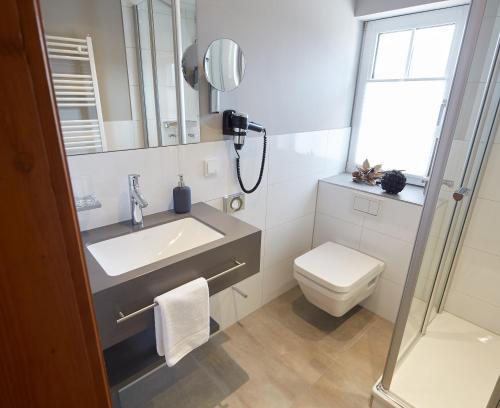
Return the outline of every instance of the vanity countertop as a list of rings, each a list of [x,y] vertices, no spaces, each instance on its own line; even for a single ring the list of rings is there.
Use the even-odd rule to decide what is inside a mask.
[[[209,251],[254,234],[261,234],[260,230],[236,218],[226,214],[204,203],[197,203],[192,206],[191,212],[183,214],[177,214],[172,211],[161,212],[144,217],[144,227],[133,226],[129,221],[122,222],[82,232],[82,238],[91,288],[94,294],[129,281],[147,274],[164,268],[205,252]],[[187,217],[191,217],[219,231],[224,237],[217,240],[131,271],[117,276],[109,276],[103,269],[89,251],[87,246],[98,242],[121,236],[166,223],[182,219]]]

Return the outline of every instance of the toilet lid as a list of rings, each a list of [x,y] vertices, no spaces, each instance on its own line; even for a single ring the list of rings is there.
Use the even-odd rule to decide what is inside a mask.
[[[362,284],[376,276],[384,269],[384,263],[377,259],[339,244],[328,242],[295,259],[295,270],[299,273],[321,285],[335,292],[348,292],[354,289],[357,284]]]

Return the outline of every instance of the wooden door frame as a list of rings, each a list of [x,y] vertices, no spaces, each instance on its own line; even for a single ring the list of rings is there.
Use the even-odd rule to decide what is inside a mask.
[[[38,0],[3,0],[0,21],[0,189],[2,193],[0,225],[0,393],[3,407],[111,407],[107,381],[94,312],[66,160],[50,78]]]

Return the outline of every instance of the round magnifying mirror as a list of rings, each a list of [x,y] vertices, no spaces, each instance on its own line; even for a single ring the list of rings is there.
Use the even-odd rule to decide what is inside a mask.
[[[208,82],[216,89],[220,91],[230,91],[238,87],[242,80],[245,72],[245,58],[241,47],[235,42],[229,39],[219,39],[212,42],[205,53],[204,64],[205,75]]]
[[[198,90],[198,49],[196,41],[188,47],[185,51],[183,55],[182,62],[182,70],[184,78],[186,81],[193,89]]]

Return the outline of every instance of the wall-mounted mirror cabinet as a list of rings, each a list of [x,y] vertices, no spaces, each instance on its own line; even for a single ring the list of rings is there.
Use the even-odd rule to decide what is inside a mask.
[[[41,0],[41,4],[47,47],[65,147],[68,155],[96,153],[203,142],[200,126],[200,105],[205,106],[201,111],[209,114],[219,111],[213,106],[219,104],[221,92],[233,90],[239,86],[245,74],[245,57],[240,46],[232,40],[223,38],[211,41],[206,49],[199,49],[197,34],[197,11],[196,0]],[[209,97],[200,96],[200,88],[208,90]]]

